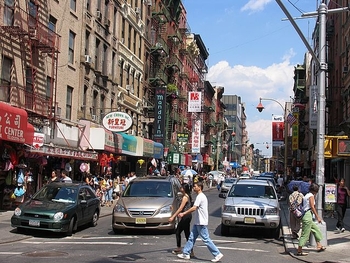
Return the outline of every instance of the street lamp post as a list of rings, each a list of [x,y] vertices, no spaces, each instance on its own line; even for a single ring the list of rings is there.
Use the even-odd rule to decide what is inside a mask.
[[[265,108],[264,107],[261,102],[263,100],[273,101],[279,104],[283,111],[284,119],[284,143],[285,147],[284,148],[284,182],[288,181],[287,180],[287,174],[288,170],[287,163],[288,159],[287,158],[288,151],[287,147],[288,141],[288,133],[286,117],[286,110],[280,102],[274,99],[268,98],[260,98],[260,101],[257,107],[256,107],[259,112],[263,112],[261,111]],[[277,167],[277,172],[278,170],[278,165]]]

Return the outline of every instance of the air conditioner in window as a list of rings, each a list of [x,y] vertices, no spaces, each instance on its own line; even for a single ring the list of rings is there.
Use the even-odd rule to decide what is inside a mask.
[[[101,19],[102,18],[102,14],[101,11],[97,10],[96,15],[97,19]]]
[[[141,11],[140,7],[135,7],[135,12],[136,14],[140,14],[141,12]]]
[[[343,69],[343,73],[346,74],[348,73],[348,66],[344,66]]]
[[[107,19],[103,22],[105,22],[105,26],[108,27],[110,27],[110,21],[111,20]]]
[[[92,121],[97,121],[97,116],[96,115],[92,115],[92,117],[91,115]]]
[[[85,55],[85,63],[91,64],[92,60],[91,56],[89,55]]]

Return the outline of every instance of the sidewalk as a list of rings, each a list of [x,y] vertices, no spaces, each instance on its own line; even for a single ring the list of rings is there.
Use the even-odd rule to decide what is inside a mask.
[[[303,247],[303,251],[310,253],[306,256],[296,256],[298,244],[298,240],[291,240],[292,234],[289,227],[289,212],[287,203],[285,201],[281,203],[281,211],[282,233],[286,252],[293,257],[299,259],[304,262],[321,263],[321,262],[334,263],[341,263],[350,262],[350,248],[349,244],[350,238],[350,220],[350,210],[346,212],[345,218],[344,219],[346,231],[342,233],[335,232],[337,222],[336,213],[334,218],[330,215],[323,214],[323,220],[325,221],[327,230],[327,243],[326,250],[322,252],[317,252],[316,247],[310,245]]]

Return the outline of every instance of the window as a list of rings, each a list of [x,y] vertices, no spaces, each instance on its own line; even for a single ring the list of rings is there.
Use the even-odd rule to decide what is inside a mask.
[[[70,0],[70,9],[74,11],[75,13],[76,9],[76,0]]]
[[[72,104],[73,88],[69,86],[67,88],[66,106],[66,119],[70,120],[72,116],[71,117],[72,111]]]
[[[48,34],[49,38],[50,39],[48,39],[51,44],[54,45],[56,41],[56,29],[57,19],[54,17],[50,15],[48,24],[49,32]]]
[[[71,31],[69,33],[69,47],[68,58],[68,62],[72,64],[74,63],[74,54],[75,38],[75,33]]]
[[[51,98],[52,98],[52,78],[48,76],[47,75],[46,88],[46,98],[47,100]]]
[[[3,57],[2,64],[1,75],[0,94],[0,99],[1,101],[10,102],[10,94],[11,76],[11,72],[12,68],[13,60],[7,57]]]
[[[90,38],[90,32],[88,31],[86,31],[85,36],[85,55],[90,55],[92,54],[89,54],[89,50]]]
[[[3,21],[5,26],[12,26],[14,22],[14,14],[15,0],[5,0],[4,13]]]
[[[119,72],[120,70],[119,74],[120,74],[119,78],[120,76],[120,80],[119,82],[120,86],[123,86],[123,76],[124,78],[123,74],[124,70],[123,71],[124,65],[124,61],[121,61],[120,63],[120,67]]]

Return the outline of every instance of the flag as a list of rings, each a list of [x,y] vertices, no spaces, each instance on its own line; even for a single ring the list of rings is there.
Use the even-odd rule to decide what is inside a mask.
[[[289,113],[287,117],[287,122],[292,126],[295,122],[296,124],[297,120],[293,115],[292,113]]]

